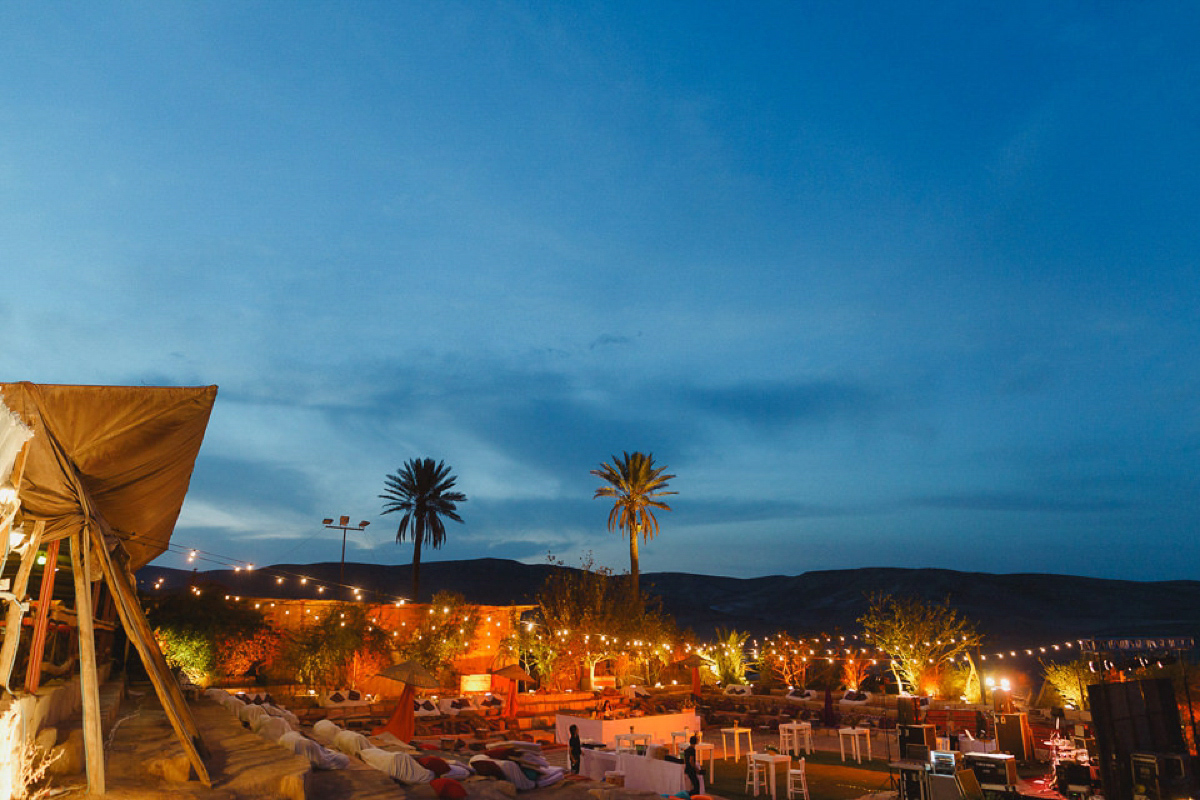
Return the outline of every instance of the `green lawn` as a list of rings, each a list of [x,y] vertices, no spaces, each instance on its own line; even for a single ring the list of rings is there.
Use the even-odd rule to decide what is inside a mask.
[[[850,760],[843,764],[837,753],[818,751],[806,758],[807,779],[811,800],[853,800],[867,794],[887,790],[889,786],[889,771],[884,760],[864,761],[861,766]],[[717,760],[715,782],[708,789],[714,794],[733,800],[749,800],[752,796],[745,788],[746,765],[744,756],[741,762]],[[778,799],[786,799],[785,779],[781,766],[778,773]],[[769,794],[763,793],[758,800],[769,800]]]

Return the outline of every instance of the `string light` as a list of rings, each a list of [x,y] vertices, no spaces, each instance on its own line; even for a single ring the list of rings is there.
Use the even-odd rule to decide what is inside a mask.
[[[260,568],[254,563],[170,541],[155,540],[150,537],[140,536],[132,534],[122,534],[127,538],[149,543],[154,542],[164,545],[166,550],[181,554],[190,565],[200,561],[228,569],[237,574],[263,570],[275,577],[275,586],[283,586],[294,580],[301,586],[309,586],[310,576],[302,575],[277,568]],[[334,583],[333,586],[342,588],[361,596],[354,598],[362,600],[363,588]],[[392,602],[398,605],[406,604],[407,598],[400,596],[383,597],[385,602]],[[161,589],[166,579],[160,576],[154,588]],[[318,592],[324,594],[324,589],[319,587]]]
[[[892,661],[889,655],[875,648],[863,647],[856,649],[839,646],[849,639],[853,641],[867,641],[869,636],[850,635],[794,637],[785,635],[786,640],[798,643],[806,642],[821,648],[830,664],[837,660],[854,660],[857,653],[874,664]],[[184,555],[188,564],[204,561],[232,569],[235,574],[257,570],[255,564],[167,541],[166,548]],[[1071,651],[1079,642],[1067,641],[1006,651],[1009,658],[1018,658],[1018,651],[1032,657],[1035,650],[1039,653]],[[772,637],[764,637],[760,645],[759,639],[753,639],[750,651],[757,660],[764,654],[779,661],[783,659]],[[306,588],[310,582],[309,576],[295,574],[274,568],[265,568],[268,573],[275,576],[275,586],[283,586],[291,580]],[[657,645],[639,640],[628,640],[625,646],[643,650],[647,648],[670,652],[671,646],[667,644]],[[806,656],[794,647],[785,647],[785,652],[801,658],[802,662],[807,662],[808,657],[816,654],[815,648],[810,647]],[[611,644],[608,635],[600,632],[584,634],[584,643],[595,637],[603,644]],[[981,661],[986,661],[990,656],[1002,660],[1007,656],[1004,650],[978,654]],[[361,600],[363,590],[359,587],[348,586],[334,583],[335,587],[340,586],[353,592],[356,600]],[[710,648],[686,645],[683,651],[702,653],[711,652]],[[406,605],[406,597],[387,598],[386,602],[398,607]],[[161,590],[166,578],[160,575],[151,586],[156,590]],[[937,645],[955,644],[959,641],[955,636],[945,640],[935,640]],[[526,632],[532,632],[535,627],[534,621],[524,620]],[[561,639],[569,637],[571,632],[566,629],[554,633]],[[189,591],[197,597],[203,593],[198,586],[190,586]],[[316,585],[317,594],[324,595],[326,585]],[[969,661],[970,657],[964,654],[960,658],[951,660]],[[449,614],[449,607],[442,607],[441,614]],[[240,601],[241,595],[235,595],[235,602]],[[429,608],[429,614],[437,613],[435,609]],[[830,645],[839,645],[836,652]],[[925,646],[934,646],[927,641]],[[304,610],[307,615],[312,610]],[[148,538],[132,536],[130,538]],[[502,623],[496,622],[498,628]]]

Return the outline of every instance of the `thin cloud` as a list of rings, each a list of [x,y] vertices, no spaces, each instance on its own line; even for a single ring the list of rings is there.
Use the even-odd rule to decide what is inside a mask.
[[[622,335],[608,334],[603,334],[590,342],[588,346],[588,350],[595,350],[598,348],[630,344],[633,340],[631,337]]]

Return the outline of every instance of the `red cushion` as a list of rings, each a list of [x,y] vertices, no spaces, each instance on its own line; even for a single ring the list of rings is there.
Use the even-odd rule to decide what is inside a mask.
[[[517,754],[517,749],[512,747],[498,747],[485,750],[483,754],[490,758],[504,760],[508,760]]]
[[[446,774],[450,768],[448,763],[442,758],[435,756],[423,756],[416,759],[419,763],[439,777]]]
[[[440,798],[447,800],[460,800],[466,797],[466,790],[459,781],[449,778],[438,777],[431,782],[431,786]]]
[[[486,759],[472,760],[470,767],[474,769],[477,775],[498,778],[502,780],[507,780],[507,776],[499,765],[494,761]]]

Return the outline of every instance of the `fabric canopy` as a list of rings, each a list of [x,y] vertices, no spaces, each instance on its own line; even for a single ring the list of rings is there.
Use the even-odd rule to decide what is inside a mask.
[[[4,405],[0,398],[0,486],[9,481],[16,457],[27,440],[31,437],[32,433],[24,423]]]
[[[217,387],[135,387],[48,385],[0,382],[0,398],[33,431],[19,493],[25,519],[46,521],[45,540],[67,537],[91,519],[120,538],[128,554],[130,570],[137,570],[166,550],[186,494],[217,392]]]

